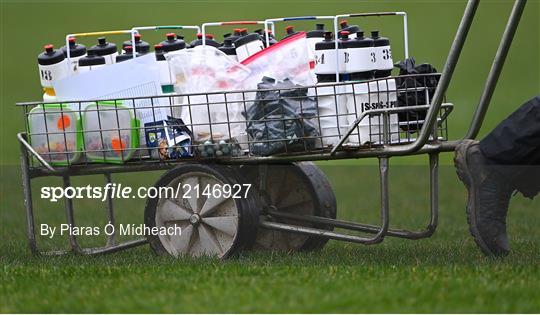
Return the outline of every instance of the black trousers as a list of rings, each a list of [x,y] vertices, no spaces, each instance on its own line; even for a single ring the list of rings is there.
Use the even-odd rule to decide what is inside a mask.
[[[514,187],[528,197],[534,197],[540,190],[540,94],[525,103],[518,109],[502,122],[480,142],[480,148],[485,157],[493,164],[499,165],[502,173]]]

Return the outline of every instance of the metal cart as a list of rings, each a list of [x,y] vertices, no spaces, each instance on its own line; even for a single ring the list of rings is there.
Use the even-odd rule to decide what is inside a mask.
[[[71,111],[82,117],[88,103],[95,104],[93,110],[98,117],[103,114],[119,117],[119,112],[129,110],[136,115],[141,109],[152,111],[181,109],[190,113],[201,108],[207,110],[208,119],[201,123],[185,123],[190,129],[201,128],[210,130],[207,138],[183,146],[192,156],[168,160],[152,158],[151,152],[159,154],[159,148],[112,148],[104,145],[105,133],[139,132],[139,127],[100,126],[101,145],[90,147],[82,130],[56,132],[52,130],[39,134],[27,131],[17,134],[21,149],[21,163],[29,245],[33,254],[62,254],[70,252],[85,254],[100,254],[113,252],[149,243],[157,254],[194,256],[209,255],[225,258],[241,250],[255,246],[263,249],[310,250],[321,248],[329,238],[369,245],[380,243],[387,236],[416,240],[429,237],[436,231],[438,216],[438,161],[440,152],[452,152],[459,141],[448,141],[446,120],[453,107],[444,97],[480,1],[469,0],[442,72],[438,74],[402,76],[359,82],[345,82],[326,84],[324,96],[320,94],[321,85],[283,89],[232,91],[195,94],[183,94],[111,100],[106,107],[101,101],[82,100],[70,103]],[[118,242],[114,235],[109,236],[107,244],[97,248],[81,248],[75,235],[69,235],[71,251],[42,252],[37,247],[31,187],[32,179],[47,176],[62,177],[64,187],[69,187],[73,176],[103,174],[107,183],[112,183],[112,174],[145,171],[167,170],[156,183],[156,187],[181,187],[181,197],[147,199],[144,222],[151,227],[180,226],[183,233],[173,236],[151,235],[137,240]],[[244,111],[257,102],[259,93],[274,93],[276,101],[287,99],[318,104],[322,97],[334,98],[336,105],[341,98],[353,101],[355,110],[346,114],[352,123],[331,136],[339,139],[331,146],[324,145],[325,133],[320,128],[320,119],[340,119],[339,114],[328,117],[318,112],[307,115],[301,104],[298,117],[266,118],[258,121],[267,124],[278,122],[300,126],[304,134],[294,139],[289,137],[266,139],[231,136],[235,125],[250,127],[250,119],[230,120],[228,110],[236,105]],[[326,176],[310,161],[359,158],[377,158],[379,162],[380,184],[380,222],[378,226],[336,219],[336,201]],[[425,230],[413,231],[391,228],[388,174],[390,157],[425,154],[429,155],[430,219]],[[512,10],[468,132],[464,138],[474,139],[479,131],[526,2],[517,0]],[[355,104],[364,98],[388,101],[401,98],[413,102],[363,111]],[[120,164],[104,164],[82,159],[76,163],[71,159],[75,154],[86,155],[91,153],[120,157]],[[406,14],[399,12],[388,12],[321,17],[333,19],[336,31],[339,18],[396,15],[405,17],[405,42],[407,46]],[[231,187],[237,191],[202,196],[193,187],[204,184],[208,187]],[[45,110],[32,112],[32,108],[41,107],[44,103],[18,103],[24,110],[25,122],[33,115],[46,115]],[[278,143],[281,151],[269,156],[257,155],[256,146],[266,147]],[[68,225],[76,226],[72,200],[65,198],[65,210]],[[106,199],[107,219],[113,226],[115,222],[112,197]],[[209,114],[216,105],[226,110],[226,119],[216,120]],[[263,23],[266,29],[279,21],[314,19],[318,17],[269,19]],[[47,148],[40,150],[30,145],[36,137],[45,137]],[[73,114],[64,107],[46,113],[59,115],[63,125],[65,116]],[[362,232],[365,236],[335,232],[334,228]],[[67,139],[81,136],[81,146],[69,144]],[[438,84],[430,89],[426,81],[437,77]],[[213,148],[214,157],[200,154],[209,147]],[[307,133],[305,125],[319,126]],[[145,28],[137,28],[127,32],[132,34]],[[410,78],[415,84],[401,84]],[[51,145],[59,145],[59,149],[51,151]],[[240,22],[244,24],[261,24],[261,22]],[[283,177],[287,177],[286,184],[280,184]],[[235,193],[243,197],[234,198]]]

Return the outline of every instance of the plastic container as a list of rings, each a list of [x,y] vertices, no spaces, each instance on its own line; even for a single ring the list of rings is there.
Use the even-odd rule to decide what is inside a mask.
[[[375,77],[380,78],[390,76],[393,68],[393,63],[390,44],[390,40],[387,38],[379,36],[379,31],[371,31],[371,37],[374,42],[374,51],[376,60],[375,63]]]
[[[88,52],[87,56],[81,58],[78,62],[79,66],[78,71],[79,73],[83,73],[89,71],[97,69],[97,68],[105,66],[106,62],[105,58],[101,56],[97,56],[95,51],[93,50],[88,50]]]
[[[241,62],[251,56],[260,51],[264,49],[263,39],[259,34],[255,33],[251,33],[237,39],[234,44],[236,50],[237,60]]]
[[[82,57],[86,56],[87,51],[85,46],[81,44],[76,43],[76,39],[75,37],[71,37],[70,39],[69,37],[69,50],[70,54],[69,58],[70,64],[70,69],[71,73],[77,73],[78,69],[78,62]],[[67,47],[64,45],[61,49],[67,59]]]
[[[374,73],[376,69],[374,47],[374,41],[370,38],[365,38],[363,32],[359,31],[355,39],[347,41],[343,43],[343,48],[346,55],[345,62],[345,67],[351,81],[360,80],[368,80],[374,78]]]
[[[91,50],[95,52],[95,55],[104,57],[105,59],[105,64],[112,64],[116,62],[116,56],[118,55],[117,46],[113,43],[111,43],[107,42],[105,37],[101,37],[99,38],[98,39],[98,44],[93,46],[89,49],[89,51]]]
[[[347,118],[348,126],[352,124],[362,113],[377,109],[392,108],[397,106],[397,93],[396,84],[394,79],[384,79],[362,83],[358,83],[346,85],[346,93],[354,93],[354,96],[350,95],[347,104]],[[357,129],[349,136],[349,142],[356,144],[360,144],[370,143],[379,144],[383,142],[383,115],[378,115],[371,118],[367,115],[359,124]],[[397,142],[399,138],[398,114],[390,114],[390,124],[389,129],[391,142]]]
[[[361,30],[358,25],[349,25],[347,20],[344,20],[340,22],[341,31],[345,31],[349,32],[349,38],[353,39],[356,38],[356,34]]]
[[[345,87],[343,86],[328,85],[328,83],[319,83],[316,88],[316,94],[318,109],[318,119],[322,140],[323,147],[336,145],[347,130],[348,123],[347,118],[347,100],[345,95],[340,95],[345,91]]]
[[[52,165],[56,165],[63,166],[77,163],[82,158],[82,138],[80,122],[78,112],[71,110],[67,105],[57,104],[43,104],[35,107],[28,113],[28,125],[31,145],[44,159]]]
[[[117,63],[133,59],[133,50],[132,46],[128,46],[130,45],[124,47],[124,51],[125,51],[123,54],[116,56],[116,63]],[[137,52],[136,54],[136,58],[137,57],[141,56],[141,54]]]
[[[136,53],[138,53],[142,55],[150,52],[150,44],[146,42],[141,40],[142,37],[141,34],[136,34],[134,35],[135,39],[135,46]],[[124,54],[127,46],[133,46],[133,42],[130,40],[123,42],[122,47]]]
[[[231,39],[230,36],[226,38],[225,39],[223,45],[220,47],[218,49],[230,57],[237,61],[238,61],[237,55],[236,52],[236,48],[235,48]]]
[[[133,109],[126,107],[119,101],[104,101],[97,104],[91,104],[86,107],[82,115],[81,121],[84,144],[86,152],[86,157],[88,161],[104,163],[122,163],[132,158],[139,147],[139,120],[135,118]]]
[[[69,68],[64,53],[60,50],[55,50],[53,45],[49,44],[44,46],[45,51],[38,56],[38,66],[41,84],[44,90],[44,101],[56,101],[56,95],[53,87],[53,83],[58,80],[65,78],[69,75]]]

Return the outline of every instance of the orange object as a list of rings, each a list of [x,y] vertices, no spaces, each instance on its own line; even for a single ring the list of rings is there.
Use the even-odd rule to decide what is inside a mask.
[[[65,129],[70,127],[71,121],[70,122],[70,117],[65,115],[61,115],[57,122],[57,128],[61,130],[65,130]]]
[[[111,141],[112,147],[114,151],[118,154],[122,151],[125,150],[126,146],[126,145],[121,139],[117,138],[113,138]]]

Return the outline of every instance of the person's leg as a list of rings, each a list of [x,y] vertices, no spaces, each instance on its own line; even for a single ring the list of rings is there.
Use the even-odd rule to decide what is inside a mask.
[[[489,162],[495,165],[500,165],[498,170],[512,185],[517,190],[527,197],[532,198],[540,191],[540,94],[527,102],[503,121],[479,143],[480,149]]]
[[[487,159],[496,164],[507,165],[540,165],[540,94],[524,104],[517,110],[504,120],[483,139],[480,142],[480,149]]]
[[[485,254],[499,256],[506,255],[509,250],[506,228],[506,217],[510,198],[513,191],[517,189],[527,196],[532,197],[540,190],[540,95],[526,103],[501,123],[487,136],[482,141],[466,140],[456,147],[455,163],[459,177],[467,187],[469,194],[467,206],[467,217],[471,232],[476,242]]]

